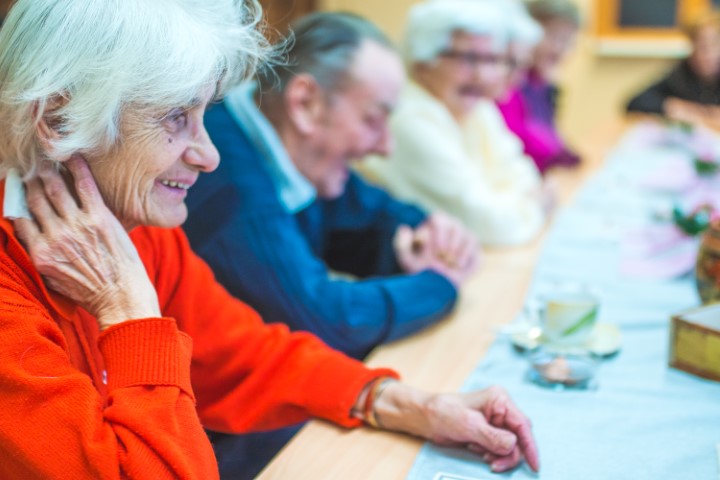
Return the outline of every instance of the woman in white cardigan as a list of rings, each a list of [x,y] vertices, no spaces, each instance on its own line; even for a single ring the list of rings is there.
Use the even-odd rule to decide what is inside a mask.
[[[432,210],[443,210],[459,218],[476,233],[484,245],[515,245],[529,241],[541,230],[552,208],[554,196],[540,176],[531,159],[524,155],[521,143],[507,127],[493,100],[505,87],[509,72],[508,41],[511,29],[512,15],[502,10],[491,0],[428,0],[411,9],[403,49],[411,79],[390,121],[396,147],[388,159],[370,158],[358,167],[361,172],[402,199],[418,203]]]

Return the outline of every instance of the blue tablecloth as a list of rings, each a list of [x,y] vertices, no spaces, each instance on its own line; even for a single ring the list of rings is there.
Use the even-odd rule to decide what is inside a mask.
[[[558,215],[537,264],[529,298],[551,285],[571,282],[589,287],[598,292],[602,300],[600,321],[620,325],[624,344],[619,355],[602,363],[597,374],[597,388],[593,390],[560,392],[541,388],[524,379],[529,365],[527,358],[513,351],[507,339],[498,338],[482,362],[466,381],[463,390],[472,390],[495,384],[504,386],[532,420],[541,455],[541,472],[537,477],[525,466],[507,474],[494,474],[472,454],[455,449],[440,448],[427,444],[421,450],[407,479],[412,480],[434,479],[442,472],[472,479],[508,478],[515,479],[536,478],[556,480],[697,480],[718,478],[718,457],[716,446],[720,441],[720,383],[710,382],[667,367],[669,317],[673,314],[699,304],[691,275],[673,280],[653,281],[624,278],[619,272],[620,240],[627,229],[647,224],[659,208],[666,208],[674,202],[671,196],[650,192],[639,187],[643,177],[666,157],[679,154],[670,147],[655,147],[627,141],[620,144],[601,171],[583,188],[575,202]]]

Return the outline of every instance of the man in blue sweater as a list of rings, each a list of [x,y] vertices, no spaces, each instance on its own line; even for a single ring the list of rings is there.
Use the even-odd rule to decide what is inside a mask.
[[[475,239],[459,223],[441,214],[429,215],[415,207],[396,201],[383,191],[365,183],[348,169],[348,162],[371,153],[387,154],[392,145],[386,122],[405,80],[403,66],[387,38],[373,24],[351,14],[323,13],[307,16],[294,26],[295,39],[283,64],[261,76],[259,84],[243,85],[206,113],[205,125],[223,160],[215,172],[202,176],[190,192],[187,203],[190,213],[185,228],[194,250],[206,260],[229,291],[257,309],[265,319],[287,323],[293,329],[311,331],[335,348],[361,359],[376,345],[409,335],[442,318],[453,308],[457,288],[476,264],[478,249]]]
[[[403,66],[387,38],[369,22],[349,14],[323,13],[307,16],[294,26],[295,40],[282,64],[260,77],[260,85],[242,85],[206,113],[205,125],[222,158],[218,170],[201,176],[188,195],[189,218],[184,227],[195,250],[212,266],[219,281],[234,295],[256,308],[265,320],[284,322],[294,329],[312,331],[332,346],[360,359],[379,344],[411,334],[446,316],[456,300],[457,288],[477,264],[478,242],[457,222],[441,214],[431,215],[391,198],[388,194],[367,184],[348,170],[348,162],[372,153],[385,154],[392,148],[386,120],[405,81]],[[283,430],[242,435],[209,434],[219,458],[234,460],[219,464],[221,478],[252,479],[298,428],[292,427]]]

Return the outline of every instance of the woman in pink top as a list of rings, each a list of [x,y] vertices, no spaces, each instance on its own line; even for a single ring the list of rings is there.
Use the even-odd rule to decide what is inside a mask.
[[[528,11],[543,29],[542,38],[537,41],[530,35],[531,29],[527,26],[519,26],[528,22],[523,18],[524,12],[518,12],[518,25],[517,34],[511,46],[511,51],[514,67],[509,79],[508,92],[498,103],[508,126],[523,142],[526,154],[532,157],[540,171],[544,172],[552,166],[576,166],[580,161],[579,156],[567,147],[557,131],[555,124],[556,101],[558,90],[554,83],[557,68],[571,47],[580,25],[579,11],[575,5],[565,0],[535,0],[526,3]]]

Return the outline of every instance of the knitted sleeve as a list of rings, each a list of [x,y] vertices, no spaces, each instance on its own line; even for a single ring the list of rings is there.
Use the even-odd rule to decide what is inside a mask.
[[[264,323],[255,311],[230,295],[215,280],[208,266],[191,251],[182,230],[157,232],[150,239],[156,250],[163,252],[158,264],[157,283],[163,313],[175,317],[181,329],[194,339],[192,378],[199,414],[204,426],[212,430],[224,432],[245,432],[267,430],[294,424],[312,417],[321,417],[347,427],[359,425],[359,421],[351,417],[350,412],[363,387],[371,380],[383,375],[398,376],[395,372],[385,369],[369,369],[359,362],[331,349],[314,336],[306,333],[290,333],[285,325]]]
[[[178,331],[174,320],[166,318],[133,320],[110,328],[99,336],[99,345],[90,345],[85,330],[96,326],[79,323],[77,319],[55,318],[42,290],[4,251],[0,251],[0,417],[0,478],[29,479],[133,478],[138,479],[217,479],[217,469],[211,447],[197,417],[190,380],[191,339]],[[91,377],[77,366],[99,351],[105,365],[104,384],[96,385]],[[70,338],[63,331],[79,332]]]

